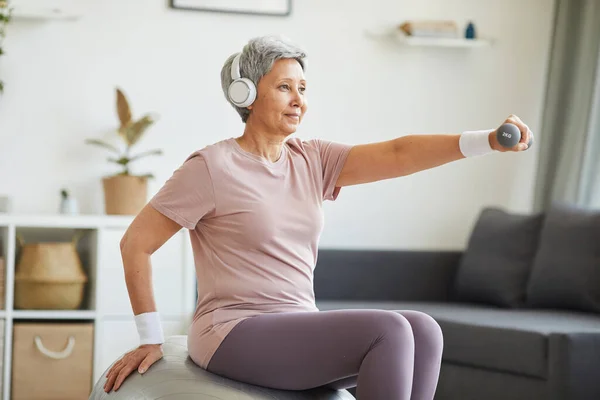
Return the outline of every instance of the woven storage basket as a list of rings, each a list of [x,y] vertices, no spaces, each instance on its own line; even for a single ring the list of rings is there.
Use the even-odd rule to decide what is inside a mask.
[[[82,304],[87,277],[83,269],[76,247],[77,241],[81,235],[77,234],[71,242],[50,242],[25,244],[22,238],[19,238],[22,250],[15,276],[15,309],[78,309]]]

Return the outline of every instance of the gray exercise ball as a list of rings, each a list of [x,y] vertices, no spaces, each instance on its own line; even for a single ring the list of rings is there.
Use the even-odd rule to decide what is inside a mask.
[[[128,377],[118,391],[105,392],[103,388],[106,381],[106,374],[110,366],[95,385],[89,398],[91,400],[117,399],[124,400],[148,400],[152,399],[175,400],[321,400],[351,400],[355,398],[347,391],[321,388],[303,391],[290,391],[278,390],[247,384],[222,377],[211,373],[199,367],[189,358],[187,350],[187,337],[183,335],[169,337],[163,346],[164,357],[158,361],[143,375],[135,372]]]

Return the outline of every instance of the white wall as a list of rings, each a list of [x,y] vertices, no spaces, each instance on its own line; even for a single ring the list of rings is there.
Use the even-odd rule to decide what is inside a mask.
[[[213,142],[241,134],[243,126],[222,96],[219,79],[221,65],[227,56],[239,50],[250,37],[270,33],[283,33],[305,47],[309,55],[309,111],[298,135],[355,143],[384,140],[411,133],[457,133],[462,130],[497,127],[511,112],[521,116],[537,135],[538,141],[544,139],[540,127],[552,18],[553,0],[413,0],[330,1],[320,0],[295,0],[293,16],[287,19],[176,11],[167,8],[167,1],[149,0],[78,1],[84,17],[74,22],[13,22],[5,42],[7,55],[0,59],[0,72],[7,89],[0,101],[0,193],[12,196],[16,213],[56,212],[60,188],[67,187],[80,200],[83,213],[103,213],[101,176],[115,171],[104,159],[109,153],[83,143],[87,137],[115,137],[114,86],[119,85],[127,92],[135,116],[153,110],[162,116],[138,146],[139,151],[159,147],[167,154],[140,162],[136,171],[155,173],[151,196],[190,152]],[[477,213],[485,205],[499,205],[510,210],[527,212],[531,209],[537,151],[522,154],[496,154],[477,159],[465,160],[401,179],[343,189],[337,202],[327,204],[327,225],[321,241],[324,247],[414,248],[463,248]],[[481,35],[492,37],[496,42],[489,50],[401,48],[367,38],[364,30],[417,18],[452,19],[462,24],[473,18]]]

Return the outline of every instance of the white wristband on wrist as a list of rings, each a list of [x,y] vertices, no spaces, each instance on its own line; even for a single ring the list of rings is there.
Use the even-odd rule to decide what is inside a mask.
[[[489,141],[489,134],[495,130],[493,129],[487,129],[489,130],[470,131],[466,131],[461,134],[459,141],[460,150],[465,157],[472,157],[484,155],[496,151],[491,148]]]
[[[164,336],[158,312],[148,312],[140,314],[134,316],[135,321],[140,340],[140,344],[160,344],[164,343]]]

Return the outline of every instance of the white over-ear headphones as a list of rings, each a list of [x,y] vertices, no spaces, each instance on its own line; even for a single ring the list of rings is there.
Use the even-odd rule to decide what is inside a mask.
[[[240,68],[239,66],[241,51],[233,60],[231,68],[231,77],[233,80],[228,89],[228,96],[232,103],[238,107],[244,108],[250,106],[256,98],[257,91],[255,85],[250,79],[241,77]]]

